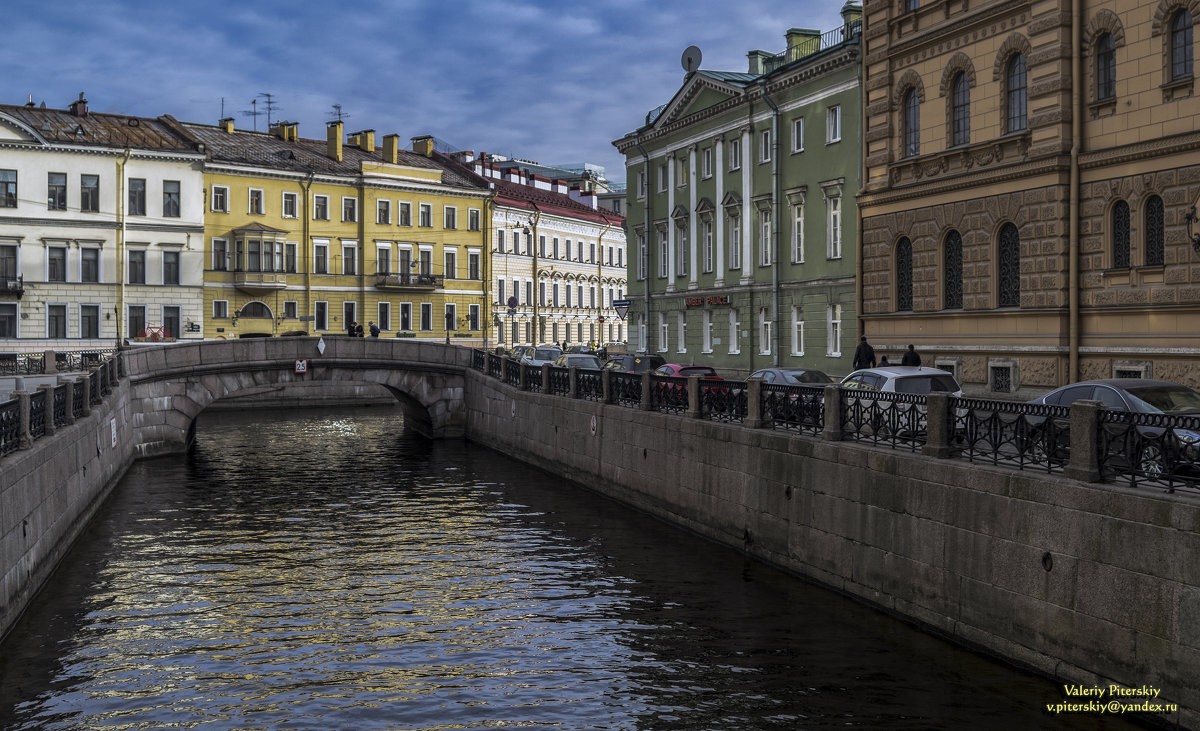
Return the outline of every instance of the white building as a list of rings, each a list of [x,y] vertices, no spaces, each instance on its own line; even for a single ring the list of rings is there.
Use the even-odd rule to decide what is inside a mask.
[[[64,351],[108,347],[139,335],[202,338],[203,296],[203,153],[171,130],[176,123],[170,116],[155,119],[90,113],[82,96],[65,111],[41,107],[0,105],[0,352]]]

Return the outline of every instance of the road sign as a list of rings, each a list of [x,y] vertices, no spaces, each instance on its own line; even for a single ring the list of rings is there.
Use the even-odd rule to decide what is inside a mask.
[[[515,309],[518,305],[518,300],[515,295],[511,296],[507,299],[507,305],[510,310]]]
[[[612,305],[621,321],[625,320],[631,301],[627,299],[621,299],[619,300],[613,300]]]

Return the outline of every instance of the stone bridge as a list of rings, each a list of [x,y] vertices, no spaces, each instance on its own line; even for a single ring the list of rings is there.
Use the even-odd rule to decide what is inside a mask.
[[[262,390],[266,387],[305,383],[308,394],[321,384],[340,387],[358,384],[377,384],[393,394],[404,410],[406,424],[432,437],[460,437],[464,434],[463,375],[472,363],[470,349],[428,341],[331,336],[272,338],[193,342],[136,348],[123,353],[129,382],[129,415],[138,457],[147,457],[186,450],[191,439],[196,416],[216,401]]]

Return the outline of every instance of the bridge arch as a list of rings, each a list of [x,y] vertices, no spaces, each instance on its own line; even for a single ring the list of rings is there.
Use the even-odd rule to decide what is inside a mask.
[[[313,337],[266,338],[247,340],[208,341],[139,348],[127,352],[130,393],[129,407],[139,457],[185,451],[192,436],[196,417],[214,402],[248,392],[303,383],[309,392],[319,392],[322,384],[349,386],[375,384],[394,396],[403,409],[407,424],[434,438],[462,436],[466,427],[463,401],[464,375],[472,357],[469,349],[433,342],[333,336],[327,338]]]

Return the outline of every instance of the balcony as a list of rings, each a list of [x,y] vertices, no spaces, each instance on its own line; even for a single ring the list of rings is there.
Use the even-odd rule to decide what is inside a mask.
[[[22,298],[24,292],[23,281],[23,276],[17,277],[0,277],[0,294],[15,295],[18,300]]]
[[[377,276],[375,285],[377,289],[388,290],[433,290],[441,287],[443,282],[443,276],[419,273],[405,273],[403,274],[382,274]]]
[[[287,274],[278,272],[253,272],[239,271],[234,273],[234,283],[237,288],[249,292],[261,292],[285,289],[287,285]]]

